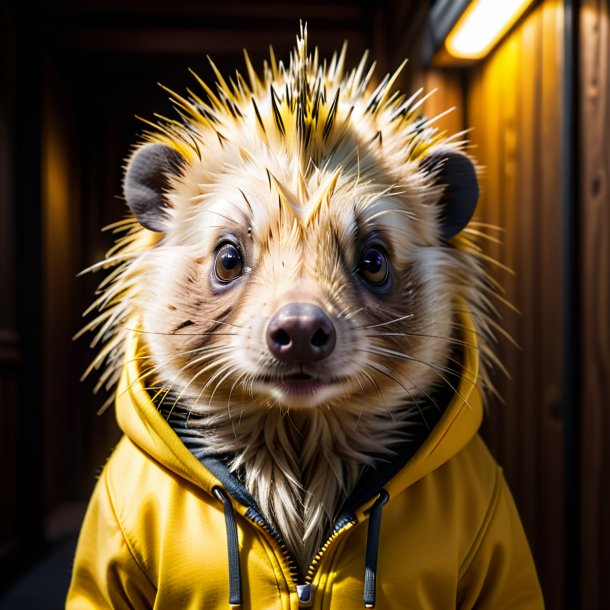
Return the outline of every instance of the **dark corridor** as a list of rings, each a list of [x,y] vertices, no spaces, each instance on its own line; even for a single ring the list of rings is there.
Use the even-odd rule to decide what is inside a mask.
[[[610,392],[610,62],[610,2],[537,0],[484,59],[454,64],[437,54],[430,62],[430,20],[451,3],[390,0],[335,0],[286,3],[275,0],[247,2],[47,0],[32,20],[29,6],[8,0],[0,14],[0,457],[0,593],[10,596],[1,608],[61,607],[75,536],[96,477],[120,434],[111,411],[96,415],[107,396],[93,393],[93,380],[78,380],[92,357],[86,339],[72,341],[101,276],[78,273],[99,260],[112,244],[112,234],[99,230],[126,215],[120,195],[123,162],[142,127],[141,117],[173,112],[166,93],[157,82],[181,93],[193,84],[190,67],[209,84],[216,79],[205,57],[209,54],[224,75],[243,68],[242,48],[247,48],[254,66],[261,66],[271,43],[278,58],[288,56],[301,20],[307,21],[311,42],[326,57],[348,40],[348,64],[356,64],[366,48],[376,60],[378,76],[395,69],[406,56],[410,61],[397,86],[403,91],[439,89],[424,108],[431,115],[456,106],[440,123],[452,132],[472,127],[469,137],[484,168],[479,219],[505,228],[501,243],[488,245],[490,254],[515,271],[498,276],[519,313],[503,309],[503,324],[520,346],[519,351],[503,340],[499,350],[512,379],[497,379],[503,402],[491,405],[483,434],[510,483],[534,553],[548,608],[600,610],[607,605],[604,586],[610,579],[610,414],[607,403]],[[50,581],[58,591],[46,590]]]

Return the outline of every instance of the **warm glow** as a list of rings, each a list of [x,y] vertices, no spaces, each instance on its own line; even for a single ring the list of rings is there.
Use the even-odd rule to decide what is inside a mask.
[[[479,59],[485,56],[521,16],[532,0],[473,0],[447,37],[445,45],[449,53],[455,57],[467,59]]]

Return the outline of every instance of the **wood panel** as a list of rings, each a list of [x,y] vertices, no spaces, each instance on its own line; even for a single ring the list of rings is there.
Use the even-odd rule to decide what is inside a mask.
[[[80,270],[77,256],[81,249],[80,157],[75,149],[73,117],[75,113],[62,81],[48,61],[43,64],[43,95],[41,153],[42,190],[41,195],[43,256],[41,264],[44,309],[42,313],[43,331],[43,375],[42,379],[43,397],[42,429],[44,452],[43,476],[45,515],[53,510],[56,505],[72,495],[81,478],[84,465],[82,442],[82,410],[77,379],[84,366],[79,362],[71,339],[80,324],[81,315],[77,283],[74,278]]]
[[[497,372],[495,382],[500,399],[490,401],[482,433],[505,472],[515,498],[534,554],[548,608],[561,610],[571,605],[566,600],[565,447],[563,379],[564,355],[564,293],[562,261],[562,208],[561,203],[563,92],[563,1],[541,0],[532,7],[489,57],[466,68],[428,68],[413,81],[427,90],[438,89],[424,107],[427,117],[454,105],[459,110],[444,117],[439,126],[452,132],[469,129],[469,150],[481,165],[481,197],[476,220],[502,229],[489,233],[500,241],[481,241],[488,255],[513,271],[497,270],[496,276],[505,291],[503,295],[518,311],[499,303],[501,326],[518,342],[518,349],[500,336],[497,351],[510,376]]]
[[[17,468],[17,372],[21,357],[18,336],[15,330],[15,215],[11,205],[14,194],[13,172],[14,168],[13,156],[15,113],[15,38],[13,29],[5,9],[0,8],[0,77],[3,93],[0,97],[0,285],[1,289],[0,306],[0,519],[0,566],[9,561],[17,546],[17,503],[16,490]]]
[[[563,3],[554,0],[543,3],[541,18],[541,86],[539,99],[541,136],[538,157],[540,161],[540,210],[538,239],[540,256],[540,280],[538,286],[537,322],[539,326],[541,350],[537,361],[536,380],[541,389],[535,462],[541,471],[536,485],[537,501],[538,548],[544,561],[541,567],[541,576],[549,607],[556,608],[565,607],[565,536],[565,479],[563,402],[564,348],[564,290],[562,282],[562,247],[561,176],[564,169],[562,163],[563,83],[562,79],[563,67]]]
[[[466,126],[472,127],[471,138],[472,151],[484,168],[481,179],[482,192],[479,213],[482,222],[503,227],[502,243],[487,245],[488,253],[515,272],[498,274],[506,299],[518,309],[519,314],[500,304],[503,326],[521,347],[517,351],[508,341],[500,340],[499,354],[511,377],[496,375],[496,384],[502,401],[491,401],[483,432],[493,452],[504,469],[519,508],[536,560],[548,608],[564,609],[564,434],[562,418],[563,332],[560,183],[561,166],[562,60],[563,9],[560,2],[547,0],[537,5],[488,58],[469,70],[466,105]]]
[[[464,93],[464,75],[459,71],[443,69],[430,69],[423,73],[417,83],[417,88],[422,87],[426,93],[432,93],[423,106],[423,115],[430,118],[437,116],[441,117],[434,123],[439,130],[446,130],[449,134],[461,132],[464,128],[465,120]]]
[[[433,0],[421,0],[417,2],[410,0],[386,0],[385,2],[371,3],[375,8],[372,19],[370,36],[371,40],[371,58],[376,64],[376,78],[381,79],[385,73],[393,71],[407,58],[408,62],[395,83],[401,91],[413,91],[421,85],[415,82],[421,77],[421,59],[419,50],[423,45],[426,32],[426,23]]]
[[[610,68],[610,2],[606,0],[582,0],[580,15],[580,178],[579,201],[580,240],[581,376],[581,516],[581,607],[593,610],[607,609],[607,585],[610,579],[610,412],[608,405],[610,394]]]

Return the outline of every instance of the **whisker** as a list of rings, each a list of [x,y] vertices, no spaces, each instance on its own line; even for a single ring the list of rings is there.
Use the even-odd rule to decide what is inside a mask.
[[[208,352],[204,355],[209,358],[209,353],[214,354],[215,350],[221,349],[217,347],[203,347],[172,355],[168,358],[142,371],[129,385],[117,398],[128,392],[135,385],[142,380],[152,375],[183,355],[183,354],[195,352]],[[182,367],[174,376],[175,379],[183,370],[200,362],[204,358],[202,357],[191,360]],[[129,360],[128,363],[139,361],[152,361],[152,356],[141,356],[139,357],[135,357]]]
[[[201,355],[183,364],[174,375],[173,380],[174,380],[183,372],[189,368],[197,365],[206,359],[213,358],[228,351],[226,347],[212,346],[204,346],[193,350],[189,350],[173,355],[159,364],[157,368],[165,367],[172,362],[189,353],[197,353]]]
[[[362,406],[359,413],[356,423],[356,428],[358,428],[360,421],[366,405],[364,386],[363,386],[359,375],[356,375],[356,380],[360,386],[361,390],[362,398]]]
[[[402,388],[413,402],[413,397],[411,393],[407,387],[398,379],[395,372],[390,368],[380,364],[379,363],[367,362],[365,366],[369,367],[388,378],[396,383]],[[384,401],[384,405],[389,416],[392,421],[395,422],[393,414]]]
[[[388,348],[384,348],[375,346],[371,346],[370,348],[359,348],[360,351],[383,356],[388,356],[408,361],[419,363],[428,366],[437,372],[441,372],[447,374],[455,374],[457,371],[441,365],[437,365],[420,359],[412,355],[399,352]]]
[[[208,336],[235,336],[239,333],[229,333],[211,332],[189,333],[170,332],[152,331],[146,331],[138,329],[125,327],[127,331],[128,330],[140,334],[158,336],[185,336],[189,337]]]
[[[205,387],[206,387],[216,378],[223,374],[225,375],[216,383],[208,401],[208,406],[211,406],[211,403],[218,389],[230,375],[230,374],[234,368],[231,361],[229,361],[218,371],[214,374]]]
[[[237,376],[234,382],[231,387],[227,401],[227,413],[230,420],[233,431],[235,438],[238,438],[237,431],[235,425],[235,419],[231,412],[231,400],[235,386],[240,382],[243,387],[243,379],[248,375],[244,372]],[[241,423],[241,417],[243,413],[243,393],[242,395],[242,408],[240,412],[239,422]]]
[[[395,373],[390,367],[384,367],[385,371],[372,365],[372,363],[367,363],[370,367],[385,375],[392,380],[400,385],[408,395],[410,400],[410,404],[414,405],[421,417],[427,429],[431,429],[423,411],[417,399],[405,385],[400,382]],[[440,410],[437,403],[424,391],[425,396],[430,400],[435,407]],[[421,388],[410,380],[406,380],[412,384],[421,392],[422,392]],[[386,405],[386,410],[389,414],[390,412]]]
[[[429,368],[438,375],[443,382],[470,407],[470,405],[467,400],[463,397],[459,391],[443,373],[451,375],[456,373],[457,371],[428,362],[407,354],[402,354],[393,350],[389,350],[382,348],[376,348],[373,350],[361,349],[361,351],[378,355],[394,357],[405,360],[419,363]],[[464,378],[471,383],[475,383],[477,379],[472,379],[470,376],[466,377],[466,371],[463,371]]]
[[[447,361],[455,365],[455,369],[447,367],[447,368],[444,367],[439,370],[443,370],[449,374],[461,371],[463,367],[463,361],[454,357],[455,356],[451,354],[446,356]],[[450,344],[455,344],[461,346],[467,346],[473,350],[476,346],[457,340],[453,340],[440,336],[435,336],[431,335],[430,338],[438,338]],[[383,335],[367,335],[367,337],[374,340]],[[388,349],[373,343],[372,346],[377,349]],[[408,354],[403,354],[403,352],[395,352],[400,353],[408,357]],[[415,357],[411,357],[410,359],[415,359]],[[406,333],[404,336],[409,336]],[[426,335],[421,335],[425,337]]]
[[[361,312],[367,308],[365,307],[361,307],[352,311],[350,304],[342,310],[336,316],[341,319],[350,320]]]
[[[408,338],[428,338],[441,340],[451,344],[459,345],[473,349],[477,346],[467,341],[451,337],[421,333],[401,332],[396,332],[394,333],[387,333],[365,334],[361,336],[368,338],[374,338],[388,336],[400,336]]]
[[[190,368],[199,364],[204,361],[218,356],[228,352],[229,351],[227,347],[213,346],[201,351],[202,355],[192,360],[190,360],[186,363],[179,369],[175,375],[176,377],[181,373]]]
[[[147,369],[138,375],[135,380],[132,381],[121,393],[117,393],[116,397],[117,399],[121,397],[125,394],[129,392],[132,388],[142,380],[148,377],[161,368],[160,364]]]
[[[218,358],[215,355],[215,360],[207,366],[196,372],[182,390],[179,397],[181,397],[189,386],[203,374],[216,366],[224,366],[230,359],[230,357]],[[209,379],[201,389],[197,397],[196,401],[196,405],[211,382],[214,380],[218,373],[218,372]],[[226,348],[223,353],[230,353],[230,349]]]
[[[211,357],[213,361],[196,372],[183,387],[175,400],[172,408],[178,404],[186,391],[194,381],[206,372],[217,365],[220,360],[218,357],[231,351],[227,346],[223,348],[217,348],[217,351],[205,355],[206,358]],[[180,370],[180,372],[197,364],[203,360],[203,357],[185,364]],[[201,391],[199,395],[201,395]]]
[[[221,213],[216,210],[211,210],[209,209],[205,208],[200,211],[203,212],[208,213],[215,214],[235,225],[240,226],[240,223],[233,219]]]
[[[411,379],[407,378],[408,383],[414,386],[417,391],[425,396],[428,402],[434,406],[439,413],[441,413],[442,409],[437,402],[426,390],[421,387]],[[416,407],[422,418],[428,430],[432,429],[431,428],[427,421],[423,411],[419,406],[419,403],[416,402]]]
[[[210,346],[201,346],[188,350],[182,351],[176,354],[170,355],[172,356],[162,361],[166,364],[170,363],[173,360],[177,359],[182,356],[193,353],[200,352],[203,350],[209,350],[214,348]],[[146,355],[140,356],[135,356],[128,361],[130,362],[136,362],[141,361],[152,360],[152,356]]]
[[[388,411],[388,408],[384,397],[379,386],[373,376],[368,373],[368,372],[363,370],[362,373],[371,383],[374,386],[378,393],[386,411]]]
[[[163,388],[154,396],[153,402],[155,402],[160,394],[165,390],[162,397],[159,402],[159,409],[161,408],[167,398],[170,394],[175,384],[170,384],[167,388]],[[172,406],[168,412],[166,418],[168,422],[173,412],[174,406]]]
[[[395,323],[414,317],[414,314],[409,314],[387,321],[370,325],[358,326],[351,328],[350,331],[365,329],[370,329],[379,327],[384,326]]]

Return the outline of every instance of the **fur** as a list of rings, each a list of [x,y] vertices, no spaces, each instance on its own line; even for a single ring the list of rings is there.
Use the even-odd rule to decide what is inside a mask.
[[[483,358],[481,384],[489,386],[495,285],[483,267],[484,257],[476,242],[482,232],[475,224],[447,242],[441,236],[438,204],[443,190],[420,165],[427,154],[442,148],[464,151],[460,135],[448,137],[417,115],[425,98],[420,91],[408,98],[392,90],[398,72],[374,87],[365,56],[355,70],[344,71],[345,48],[327,65],[308,52],[306,32],[302,30],[288,68],[272,59],[259,79],[246,56],[249,84],[239,74],[228,84],[219,73],[216,92],[200,81],[206,100],[189,91],[188,99],[171,92],[182,121],[160,120],[146,136],[146,142],[166,143],[186,159],[183,169],[170,182],[167,198],[167,225],[163,233],[148,232],[131,217],[113,228],[126,234],[97,268],[111,268],[91,309],[99,313],[84,330],[96,330],[93,346],[100,349],[89,370],[102,369],[99,385],[113,390],[121,369],[127,333],[139,332],[142,377],[158,402],[171,395],[173,407],[186,410],[210,453],[231,453],[231,466],[285,540],[302,570],[306,570],[327,535],[330,524],[373,453],[391,453],[393,444],[405,436],[420,407],[459,365],[452,357],[460,348],[459,310],[465,306],[473,317]],[[322,307],[336,325],[336,347],[329,358],[301,369],[275,359],[266,346],[265,331],[274,312],[291,301],[314,303]],[[359,254],[369,239],[383,246],[391,265],[391,283],[381,292],[368,288],[358,271]],[[220,285],[213,280],[215,253],[226,239],[239,244],[244,270],[230,285]],[[310,390],[287,391],[286,378],[304,371],[315,380]]]

